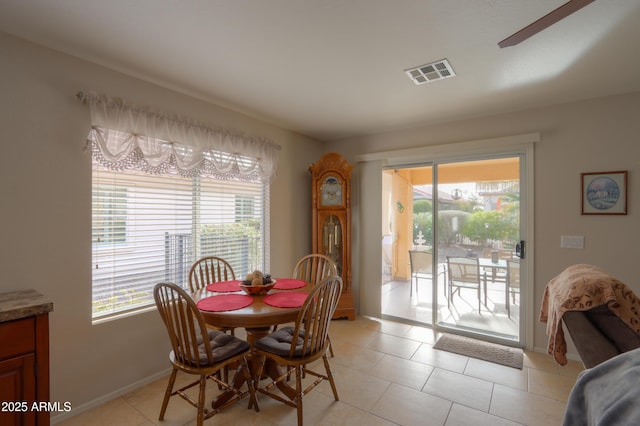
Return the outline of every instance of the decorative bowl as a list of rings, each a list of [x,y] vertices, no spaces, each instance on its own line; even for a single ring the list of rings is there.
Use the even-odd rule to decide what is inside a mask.
[[[270,291],[276,284],[276,280],[272,280],[271,282],[266,284],[260,285],[250,285],[242,283],[238,286],[246,293],[250,295],[264,295]]]

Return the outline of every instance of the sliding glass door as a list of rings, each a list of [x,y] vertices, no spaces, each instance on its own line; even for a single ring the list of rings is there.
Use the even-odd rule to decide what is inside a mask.
[[[435,279],[429,272],[433,263],[434,234],[432,190],[432,179],[433,169],[430,165],[421,167],[400,168],[384,170],[382,174],[382,257],[383,261],[382,314],[421,324],[433,324],[433,307],[437,306],[432,291]],[[418,264],[422,265],[420,273],[411,274],[412,259],[415,269]],[[413,250],[422,252],[416,255]],[[426,254],[429,258],[424,260]]]
[[[522,298],[520,272],[521,260],[515,250],[522,238],[521,203],[521,155],[396,167],[382,171],[382,246],[383,260],[382,315],[416,323],[425,324],[462,334],[480,335],[489,340],[513,343],[521,342],[521,316]]]

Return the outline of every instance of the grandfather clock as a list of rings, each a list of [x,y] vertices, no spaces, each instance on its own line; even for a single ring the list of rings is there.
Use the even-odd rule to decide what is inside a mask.
[[[351,287],[351,173],[353,166],[349,165],[343,157],[336,153],[328,153],[309,167],[312,177],[312,240],[313,252],[323,254],[333,259],[338,268],[338,272],[343,281],[342,293],[333,319],[342,318],[355,319],[355,312]]]

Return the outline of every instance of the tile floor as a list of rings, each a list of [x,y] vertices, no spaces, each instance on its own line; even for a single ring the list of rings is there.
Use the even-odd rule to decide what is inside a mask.
[[[454,296],[449,306],[442,282],[439,287],[438,302],[436,307],[438,314],[438,322],[449,327],[480,331],[481,333],[492,334],[508,340],[518,341],[520,314],[520,295],[514,297],[510,307],[510,314],[507,313],[505,299],[505,283],[489,281],[487,285],[487,305],[483,303],[482,310],[478,313],[476,292],[471,289],[464,289]],[[414,323],[431,324],[432,320],[433,299],[432,294],[432,280],[420,277],[418,293],[415,288],[411,291],[412,283],[408,280],[396,279],[385,282],[382,287],[382,315],[390,318],[400,318]]]
[[[383,320],[358,317],[355,321],[333,321],[330,332],[336,356],[330,359],[341,401],[334,401],[329,385],[325,382],[304,397],[304,425],[475,425],[560,425],[569,393],[582,366],[579,362],[573,361],[561,368],[546,354],[526,352],[523,371],[433,349],[437,335],[432,329]],[[195,425],[195,409],[179,398],[171,398],[164,422],[157,419],[167,380],[163,378],[93,409],[81,413],[58,424],[66,426],[117,425]],[[296,425],[295,409],[259,394],[260,413],[247,409],[246,399],[208,420],[204,424],[280,426]],[[217,387],[210,383],[208,401],[217,391]]]

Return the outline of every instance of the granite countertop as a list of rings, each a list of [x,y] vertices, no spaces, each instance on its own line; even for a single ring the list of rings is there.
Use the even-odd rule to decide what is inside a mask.
[[[34,290],[18,290],[15,291],[0,293],[0,322],[10,321],[53,311],[53,301]]]

